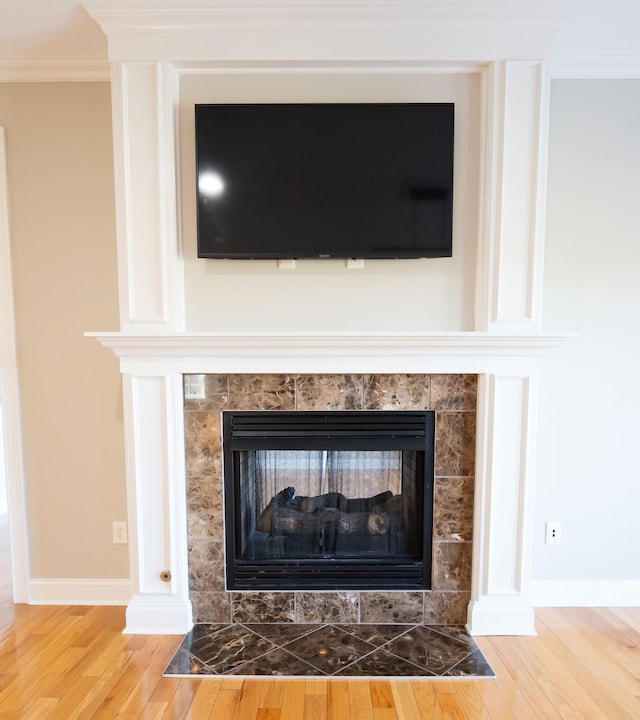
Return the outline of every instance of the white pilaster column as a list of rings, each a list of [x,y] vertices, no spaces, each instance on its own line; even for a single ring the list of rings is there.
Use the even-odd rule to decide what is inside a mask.
[[[172,64],[164,62],[112,63],[112,102],[116,195],[120,320],[122,332],[164,332],[184,329],[184,302],[182,256],[179,245],[176,182],[176,135],[175,120],[178,97],[178,78]]]
[[[468,616],[468,627],[473,635],[535,635],[534,611],[529,598],[529,584],[531,561],[532,496],[535,449],[535,431],[537,418],[538,366],[530,359],[519,364],[511,362],[501,368],[498,363],[491,372],[479,377],[476,464],[476,494],[474,521],[474,556],[471,600]]]
[[[185,475],[184,462],[184,433],[182,409],[182,375],[178,373],[159,375],[130,374],[124,370],[124,396],[130,542],[130,557],[134,594],[126,613],[126,633],[186,633],[193,622],[188,592],[188,578]]]
[[[541,330],[541,293],[542,287],[549,77],[543,61],[505,60],[488,64],[483,76],[483,148],[476,284],[476,330],[494,333],[535,333]],[[478,407],[477,487],[472,595],[468,619],[472,634],[535,634],[534,614],[529,595],[534,442],[536,435],[538,364],[530,361],[517,366],[492,363],[480,377]]]
[[[179,242],[176,183],[176,112],[179,88],[177,74],[168,62],[113,62],[112,67],[112,104],[115,166],[120,323],[121,333],[167,332],[184,330],[184,302],[182,256]],[[134,596],[128,606],[126,633],[185,632],[191,627],[191,608],[188,596],[184,455],[181,374],[151,375],[145,370],[123,367],[130,559]]]
[[[476,280],[476,331],[535,332],[541,329],[541,300],[546,182],[549,77],[544,61],[496,61],[487,66],[483,79],[483,164],[481,182],[480,217]]]

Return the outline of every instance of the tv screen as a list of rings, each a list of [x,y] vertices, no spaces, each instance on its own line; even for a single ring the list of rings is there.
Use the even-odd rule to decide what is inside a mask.
[[[268,259],[311,258],[356,258],[360,259],[446,257],[452,254],[454,108],[453,103],[360,104],[208,104],[195,107],[198,206],[198,256],[204,258]]]

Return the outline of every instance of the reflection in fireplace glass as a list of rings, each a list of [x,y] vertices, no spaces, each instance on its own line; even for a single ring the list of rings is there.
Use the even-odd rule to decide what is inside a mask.
[[[326,450],[251,450],[238,452],[241,506],[240,512],[241,558],[247,560],[292,558],[349,557],[420,556],[422,533],[415,510],[422,507],[421,487],[415,479],[421,476],[419,452],[413,451],[386,450],[380,451]]]

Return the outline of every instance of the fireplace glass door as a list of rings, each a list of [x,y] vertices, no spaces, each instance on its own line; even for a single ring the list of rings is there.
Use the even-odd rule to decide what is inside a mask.
[[[306,588],[429,588],[433,497],[433,412],[352,412],[224,412],[223,419],[227,584],[229,589]]]

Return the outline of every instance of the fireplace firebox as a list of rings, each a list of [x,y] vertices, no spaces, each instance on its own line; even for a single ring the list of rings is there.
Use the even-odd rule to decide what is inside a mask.
[[[430,589],[434,470],[434,412],[426,411],[224,411],[222,422],[225,504],[226,577],[228,590],[305,589]]]

